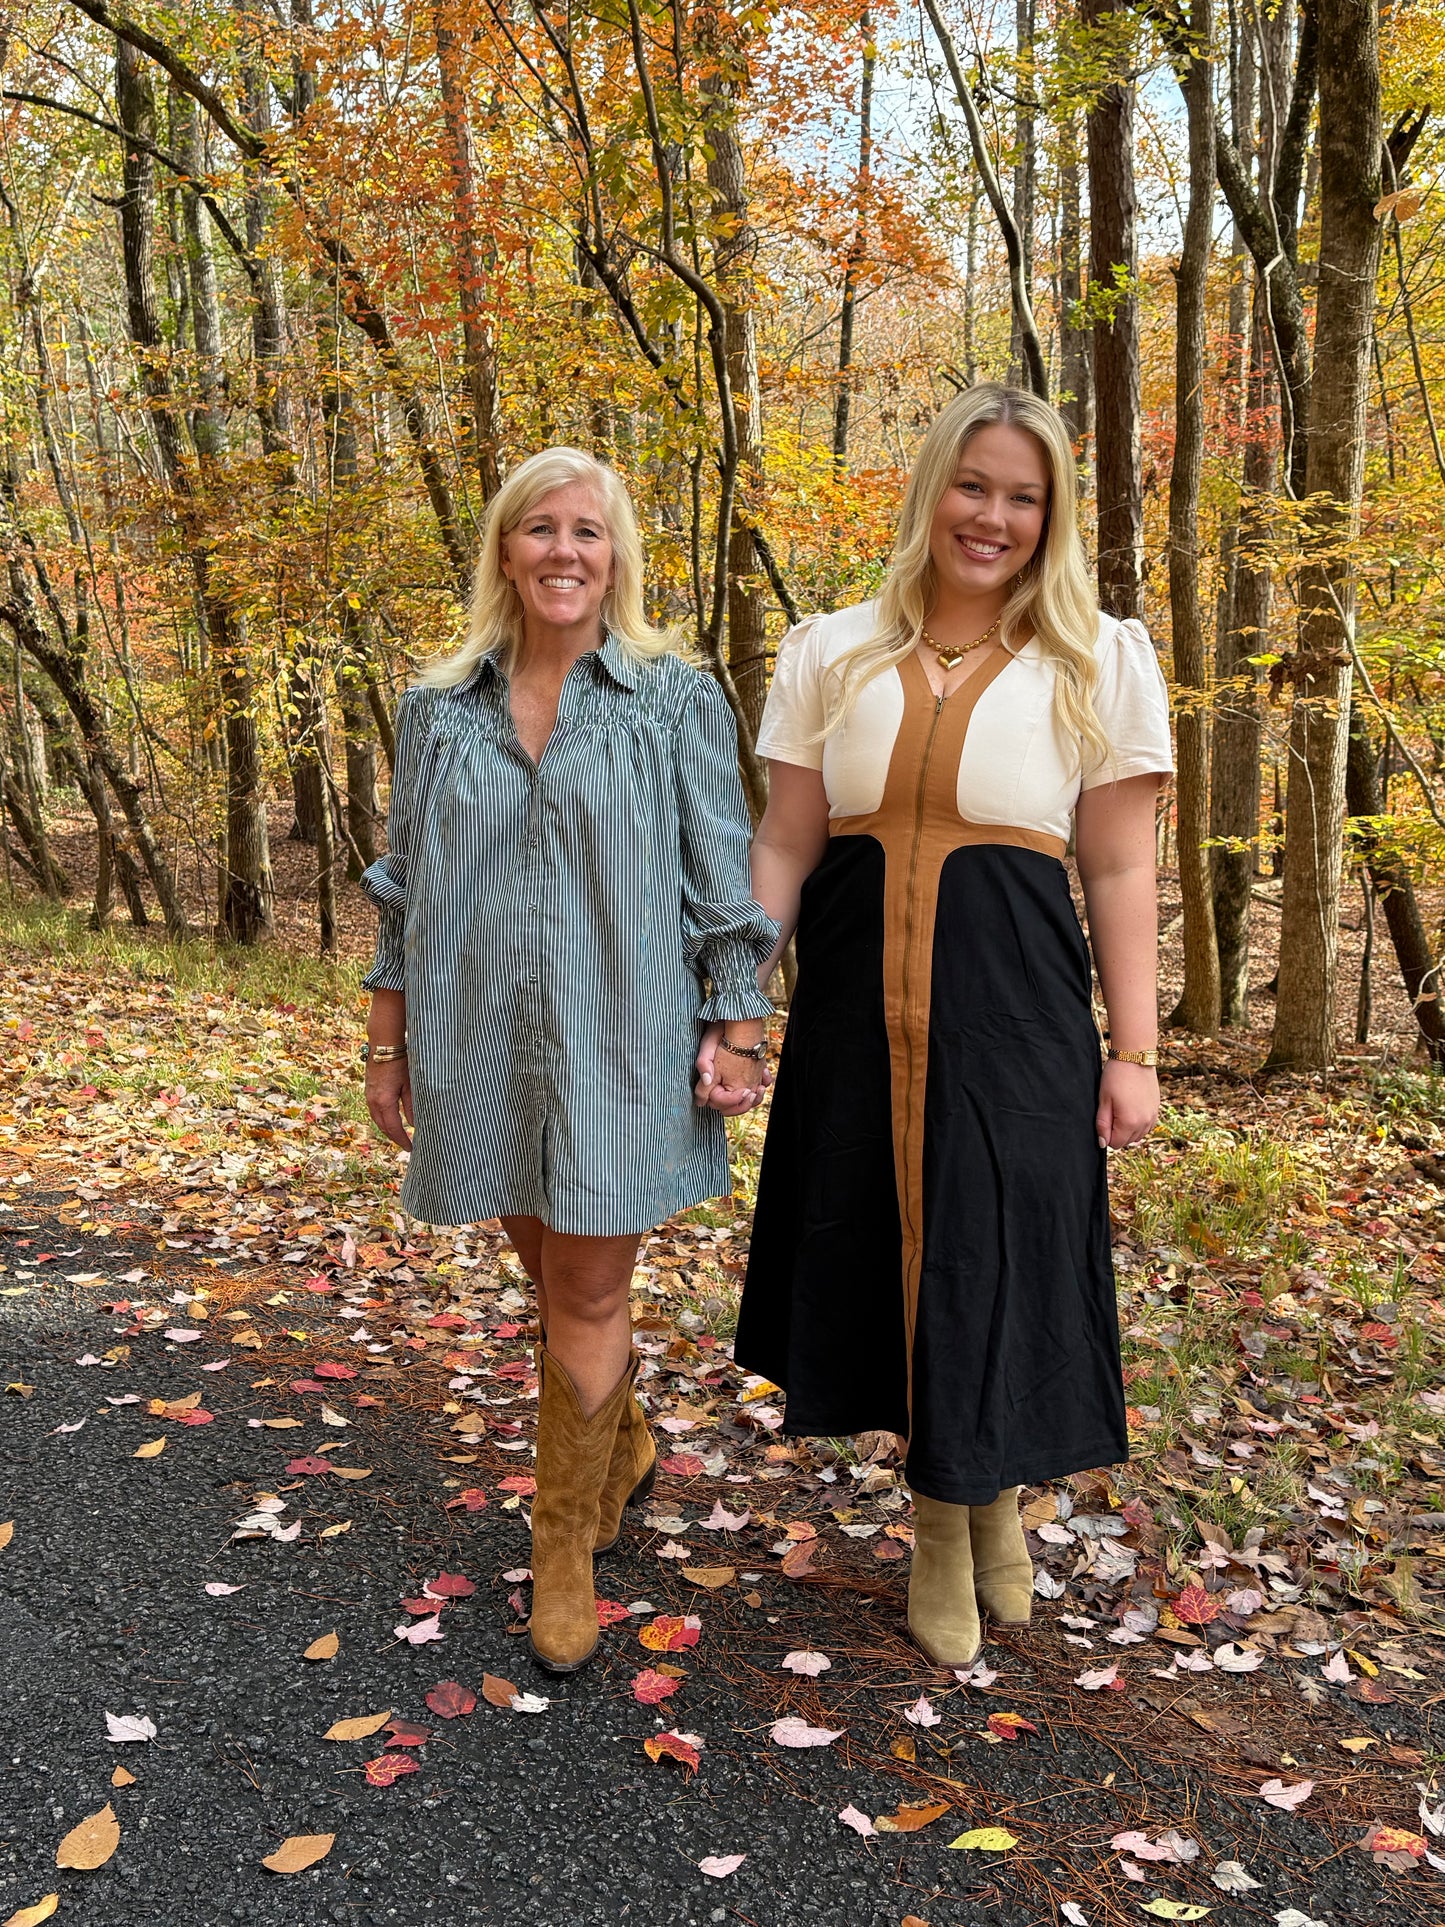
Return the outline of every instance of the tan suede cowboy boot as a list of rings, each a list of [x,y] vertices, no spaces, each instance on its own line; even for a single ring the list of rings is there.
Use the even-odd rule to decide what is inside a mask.
[[[591,1550],[597,1536],[601,1497],[625,1403],[631,1396],[632,1368],[625,1372],[596,1414],[586,1418],[567,1370],[543,1347],[537,1436],[536,1489],[532,1512],[532,1552],[533,1592],[528,1642],[539,1664],[553,1673],[570,1673],[581,1667],[594,1653],[599,1639]]]
[[[1030,1621],[1033,1592],[1033,1571],[1019,1514],[1019,1487],[1003,1488],[990,1506],[969,1508],[969,1525],[973,1557],[975,1598],[980,1609],[999,1625],[1024,1625]]]
[[[658,1454],[645,1415],[632,1389],[640,1362],[634,1352],[628,1375],[628,1394],[624,1404],[600,1502],[598,1532],[593,1554],[606,1553],[617,1543],[624,1509],[645,1502],[655,1484]]]
[[[915,1544],[908,1593],[908,1625],[915,1642],[936,1665],[952,1668],[968,1667],[976,1658],[983,1643],[975,1595],[969,1507],[938,1501],[913,1493]]]

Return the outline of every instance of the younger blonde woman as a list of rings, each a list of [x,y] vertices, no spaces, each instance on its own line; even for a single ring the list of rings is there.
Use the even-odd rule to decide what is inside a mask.
[[[916,1540],[909,1592],[909,1627],[936,1664],[966,1667],[980,1650],[980,1607],[1004,1625],[1029,1619],[1033,1577],[1017,1510],[1018,1487],[1127,1457],[1104,1152],[1138,1142],[1157,1120],[1154,825],[1156,790],[1171,761],[1165,686],[1146,631],[1098,612],[1076,527],[1074,457],[1060,416],[1026,392],[985,384],[956,397],[931,425],[909,483],[890,569],[877,601],[800,624],[781,649],[759,744],[771,767],[771,801],[753,847],[753,895],[797,942],[798,978],[772,1105],[735,1355],[787,1390],[787,1431],[831,1436],[888,1427],[905,1436]],[[1062,860],[1072,834],[1110,1032],[1105,1066],[1092,1010],[1090,960]]]
[[[616,1539],[624,1505],[646,1494],[657,1456],[634,1393],[628,1293],[641,1233],[678,1210],[730,1189],[723,1116],[757,1102],[762,1019],[770,1010],[755,977],[776,933],[747,890],[747,832],[733,720],[717,681],[684,662],[642,613],[642,550],[626,489],[613,471],[576,449],[552,448],[518,466],[492,502],[483,534],[466,643],[428,668],[400,704],[386,855],[362,880],[382,913],[368,1029],[367,1102],[377,1127],[411,1154],[401,1202],[416,1218],[449,1225],[500,1218],[536,1288],[542,1331],[533,1544],[532,1651],[547,1669],[569,1673],[588,1660],[599,1639],[591,1556]],[[694,1101],[694,1063],[703,1042],[714,1068],[704,1109]]]

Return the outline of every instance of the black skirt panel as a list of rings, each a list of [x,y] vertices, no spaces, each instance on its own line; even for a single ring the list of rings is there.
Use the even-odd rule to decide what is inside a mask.
[[[906,1434],[908,1423],[907,1368],[900,1291],[900,1233],[891,1123],[890,1062],[883,1001],[883,849],[871,836],[837,836],[803,887],[796,937],[798,973],[773,1094],[735,1349],[737,1361],[787,1389],[785,1429],[791,1435],[839,1436],[884,1426]]]
[[[914,1351],[913,1421],[907,1465],[909,1484],[928,1496],[958,1504],[987,1504],[1003,1486],[1034,1483],[1128,1457],[1107,1197],[1106,1156],[1096,1142],[1100,1055],[1090,996],[1090,962],[1064,868],[1055,858],[1020,848],[982,845],[958,849],[943,864],[934,933],[923,1159],[924,1244]]]

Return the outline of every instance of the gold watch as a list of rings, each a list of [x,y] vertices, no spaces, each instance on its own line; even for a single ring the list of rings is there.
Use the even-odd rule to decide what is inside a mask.
[[[1107,1058],[1111,1061],[1126,1062],[1152,1068],[1157,1067],[1158,1061],[1157,1050],[1153,1049],[1134,1051],[1117,1049],[1111,1046],[1107,1050]]]

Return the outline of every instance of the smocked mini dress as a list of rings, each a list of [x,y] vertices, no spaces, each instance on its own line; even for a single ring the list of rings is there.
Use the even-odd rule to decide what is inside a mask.
[[[803,887],[796,937],[798,972],[771,1108],[735,1352],[739,1362],[785,1389],[788,1434],[836,1436],[885,1427],[908,1437],[907,1482],[922,1495],[965,1506],[989,1504],[1000,1490],[1126,1459],[1127,1437],[1110,1243],[1106,1161],[1094,1128],[1102,1063],[1088,951],[1063,861],[1081,788],[1172,768],[1166,686],[1144,625],[1099,616],[1095,707],[1112,755],[1093,770],[1054,725],[1055,665],[1037,640],[994,651],[950,697],[937,697],[916,654],[866,685],[845,724],[821,744],[827,666],[873,633],[872,604],[805,621],[783,642],[758,744],[766,758],[822,770],[830,811],[828,851]]]
[[[377,953],[365,987],[404,992],[415,1132],[400,1202],[413,1217],[446,1226],[530,1214],[563,1234],[630,1235],[730,1188],[725,1119],[694,1104],[695,1058],[703,1024],[771,1013],[755,979],[778,930],[749,894],[747,856],[750,824],[740,781],[734,720],[716,679],[670,654],[638,662],[611,636],[571,665],[561,691],[555,728],[539,761],[528,756],[513,728],[506,673],[495,652],[454,688],[414,687],[400,701],[386,853],[361,879],[380,912]]]

